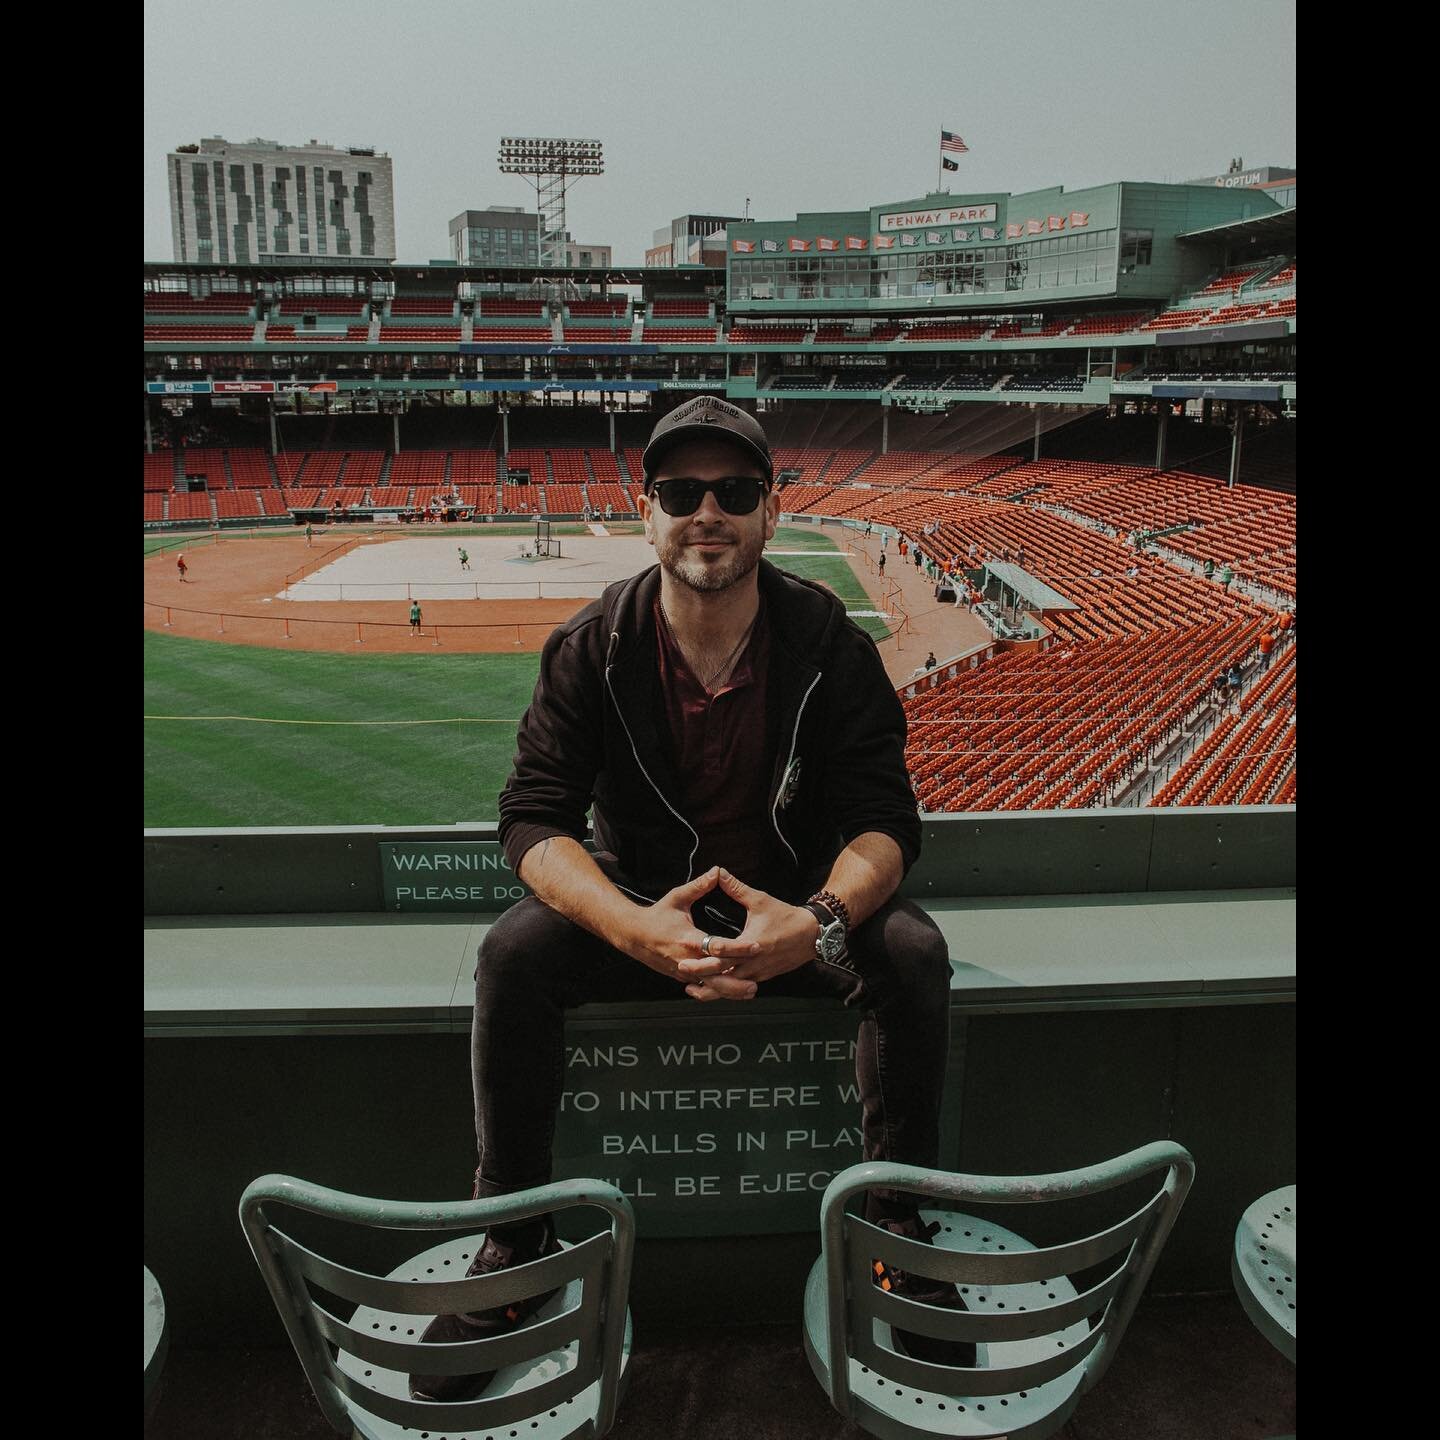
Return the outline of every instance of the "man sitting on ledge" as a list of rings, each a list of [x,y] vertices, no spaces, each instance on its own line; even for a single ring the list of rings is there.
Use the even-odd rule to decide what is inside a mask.
[[[760,558],[780,513],[767,439],[755,418],[722,400],[702,395],[658,422],[643,455],[642,523],[660,564],[612,587],[549,637],[500,808],[499,835],[513,869],[535,893],[498,918],[480,947],[472,1037],[478,1156],[474,1196],[492,1197],[547,1183],[564,1077],[564,1011],[589,1002],[752,1000],[758,995],[838,997],[861,1011],[857,1064],[865,1158],[937,1166],[940,1104],[948,1045],[949,963],[943,936],[928,915],[894,893],[920,848],[920,824],[903,760],[906,721],[873,643],[830,591],[781,573]],[[554,1252],[554,1224],[547,1218],[492,1227],[468,1273],[481,1275]],[[434,1319],[424,1340],[449,1344],[511,1329],[544,1304],[545,1296],[493,1311]],[[929,1239],[910,1196],[872,1191],[866,1217],[901,1236]],[[961,1306],[956,1288],[878,1265],[876,1283],[929,1304]],[[415,1398],[452,1402],[477,1393],[493,1377],[411,1376]],[[901,1333],[897,1339],[916,1358],[973,1365],[975,1347]],[[592,805],[596,856],[582,845]]]

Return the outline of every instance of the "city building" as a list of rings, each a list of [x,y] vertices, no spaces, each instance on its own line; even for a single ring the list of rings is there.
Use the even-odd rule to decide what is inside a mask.
[[[183,263],[264,263],[303,259],[307,264],[370,259],[388,263],[396,258],[392,162],[387,155],[362,147],[339,148],[312,140],[300,148],[258,138],[236,144],[217,136],[176,148],[167,158],[174,259]]]
[[[539,266],[540,217],[517,206],[493,205],[481,210],[466,210],[449,221],[450,255],[458,264],[483,266],[496,265]]]
[[[574,268],[609,268],[612,264],[612,246],[577,242],[566,232],[564,249],[566,266]]]
[[[725,229],[731,224],[742,223],[740,217],[689,214],[674,218],[668,226],[653,231],[653,245],[646,250],[645,263],[647,267],[667,267],[684,264],[707,265],[717,268],[724,268],[726,261]]]

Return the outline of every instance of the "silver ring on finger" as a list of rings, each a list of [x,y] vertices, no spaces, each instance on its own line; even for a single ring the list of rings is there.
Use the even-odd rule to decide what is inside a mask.
[[[709,957],[710,953],[710,946],[714,938],[712,935],[706,934],[703,938],[700,946],[702,955]]]

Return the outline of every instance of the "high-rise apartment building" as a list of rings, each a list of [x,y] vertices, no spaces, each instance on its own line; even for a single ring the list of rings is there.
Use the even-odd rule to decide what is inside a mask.
[[[351,262],[368,258],[387,263],[396,259],[392,162],[388,156],[365,148],[338,148],[313,141],[297,148],[258,138],[237,144],[212,136],[195,145],[181,146],[167,156],[174,258],[185,263]]]

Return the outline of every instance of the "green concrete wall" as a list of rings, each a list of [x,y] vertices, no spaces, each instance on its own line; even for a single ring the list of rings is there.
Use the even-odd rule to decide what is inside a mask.
[[[352,1036],[150,1040],[145,1042],[144,1258],[164,1290],[176,1345],[283,1344],[280,1326],[234,1217],[243,1187],[263,1172],[290,1173],[350,1191],[414,1200],[466,1197],[474,1161],[467,1037],[453,1035]],[[1227,1290],[1233,1226],[1251,1199],[1295,1178],[1295,1006],[1268,1004],[1201,1009],[956,1017],[958,1060],[946,1085],[959,1107],[944,1163],[975,1172],[1024,1173],[1090,1163],[1158,1138],[1175,1138],[1196,1155],[1197,1180],[1151,1286],[1158,1293]],[[803,1277],[818,1250],[818,1233],[804,1231],[761,1238],[640,1239],[632,1298],[637,1325],[695,1319],[697,1295],[717,1322],[749,1323],[798,1320]],[[1033,1215],[1018,1222],[1022,1233],[1036,1229]]]

